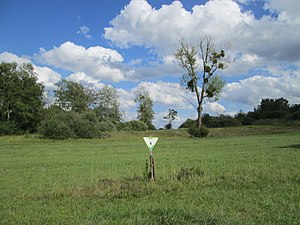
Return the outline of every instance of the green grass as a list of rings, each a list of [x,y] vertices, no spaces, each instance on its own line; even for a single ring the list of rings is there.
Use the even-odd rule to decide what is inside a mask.
[[[255,131],[250,127],[242,129],[211,129],[212,138],[200,139],[189,138],[184,131],[161,131],[138,133],[115,133],[107,139],[52,141],[39,139],[34,136],[22,136],[0,137],[0,224],[7,224],[300,224],[300,131],[296,129],[262,127]],[[160,137],[154,152],[156,167],[156,182],[148,182],[143,179],[148,152],[141,137],[151,135]]]

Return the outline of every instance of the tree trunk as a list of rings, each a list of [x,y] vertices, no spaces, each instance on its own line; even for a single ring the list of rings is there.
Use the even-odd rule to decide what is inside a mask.
[[[202,125],[202,114],[203,108],[202,106],[204,97],[205,83],[204,81],[205,77],[205,73],[203,76],[203,79],[201,91],[201,95],[200,96],[197,86],[196,88],[196,92],[198,105],[197,112],[198,116],[197,119],[197,126],[199,130],[200,130],[200,129]]]
[[[200,130],[200,129],[202,125],[202,105],[201,103],[198,107],[197,111],[198,115],[197,120],[197,126],[199,130]]]

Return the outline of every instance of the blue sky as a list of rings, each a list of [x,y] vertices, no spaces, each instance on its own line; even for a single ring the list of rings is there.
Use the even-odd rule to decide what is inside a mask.
[[[159,128],[167,122],[162,119],[172,107],[179,112],[179,117],[174,124],[178,125],[188,118],[196,117],[196,112],[185,98],[193,101],[194,97],[178,85],[183,72],[174,57],[181,37],[191,40],[204,35],[213,35],[218,45],[230,41],[232,47],[227,51],[232,61],[227,70],[221,73],[227,84],[219,102],[206,102],[204,111],[213,115],[224,113],[232,115],[240,110],[247,111],[251,110],[264,98],[287,98],[291,104],[300,104],[300,41],[300,2],[292,0],[283,1],[279,0],[188,0],[184,1],[128,0],[124,1],[92,0],[81,1],[67,0],[29,0],[25,1],[11,0],[1,0],[0,9],[0,61],[30,62],[34,65],[40,81],[43,82],[48,92],[47,101],[52,102],[51,94],[56,82],[64,78],[100,88],[105,84],[110,84],[118,89],[122,111],[124,111],[124,120],[136,119],[136,106],[133,101],[134,91],[139,87],[145,87],[153,98],[156,115],[154,123]]]

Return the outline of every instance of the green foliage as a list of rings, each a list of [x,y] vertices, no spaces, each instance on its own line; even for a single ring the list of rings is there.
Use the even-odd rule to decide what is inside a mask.
[[[299,120],[300,122],[300,110],[295,112],[294,112],[290,114],[286,117],[286,120],[290,121],[293,120]]]
[[[153,119],[154,119],[153,102],[148,91],[144,88],[139,88],[135,93],[135,97],[134,101],[138,103],[137,118],[139,120],[151,126]]]
[[[282,98],[276,99],[262,99],[260,105],[252,111],[246,113],[240,112],[234,116],[235,118],[242,122],[244,126],[252,124],[257,125],[270,125],[287,124],[285,125],[296,124],[292,121],[300,121],[300,105],[294,105],[290,106],[287,99]]]
[[[37,82],[37,78],[32,65],[30,64],[17,65],[17,63],[6,63],[2,62],[0,65],[0,121],[2,124],[2,134],[9,134],[28,131],[29,132],[35,132],[41,119],[41,113],[43,105],[42,96],[43,98],[43,86]]]
[[[77,113],[72,111],[64,111],[53,107],[48,110],[46,115],[39,128],[39,132],[44,138],[53,139],[57,139],[80,138],[94,138],[103,137],[103,131],[105,131],[99,122],[95,118],[95,114],[92,112],[86,112],[82,114]]]
[[[149,124],[147,124],[147,129],[150,130],[156,130],[156,127],[151,123]]]
[[[167,123],[164,128],[167,130],[172,129],[172,124],[171,123]]]
[[[188,128],[188,132],[192,137],[203,138],[203,137],[207,137],[207,136],[209,132],[209,131],[205,126],[201,126],[199,129],[197,126],[192,126]]]
[[[205,88],[206,97],[210,98],[214,98],[215,101],[219,100],[220,95],[221,91],[225,85],[225,81],[219,76],[215,75],[217,76],[214,76],[210,79],[209,80],[206,85]]]
[[[148,128],[147,124],[141,121],[137,120],[133,120],[131,121],[127,121],[129,122],[122,123],[121,128],[121,130],[130,131],[146,131]]]
[[[54,92],[55,94],[56,99],[56,103],[63,109],[68,111],[71,110],[76,112],[81,113],[88,110],[88,106],[92,103],[94,96],[86,89],[80,84],[76,82],[70,81],[63,79],[63,80],[59,82],[56,84],[57,88]]]
[[[8,135],[21,134],[25,131],[20,130],[14,122],[0,122],[0,136],[3,135]]]
[[[241,126],[242,124],[240,121],[228,115],[221,115],[216,117],[212,116],[208,115],[210,114],[205,114],[202,119],[203,124],[205,124],[207,128],[208,127],[212,128],[217,127],[226,127],[237,126]]]
[[[119,102],[119,97],[118,97],[116,89],[110,86],[106,85],[99,91],[99,92],[95,94],[94,110],[96,113],[100,121],[111,121],[115,123],[121,121],[121,113],[119,107],[120,103]]]
[[[39,132],[44,138],[60,140],[61,139],[65,139],[72,138],[76,136],[75,133],[68,124],[63,121],[58,117],[53,117],[55,118],[50,118],[46,120],[42,121],[42,122],[39,128]]]
[[[117,129],[115,125],[110,121],[101,121],[99,124],[99,130],[103,132],[110,132],[117,131]]]
[[[197,124],[197,121],[196,120],[188,119],[180,125],[179,128],[188,128],[194,126],[198,125]]]

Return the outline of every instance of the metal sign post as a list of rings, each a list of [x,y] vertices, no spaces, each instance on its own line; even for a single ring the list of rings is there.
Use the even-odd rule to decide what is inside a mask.
[[[150,180],[155,180],[155,167],[153,155],[153,151],[154,147],[158,140],[158,138],[156,137],[145,137],[143,138],[149,150],[150,160]]]

